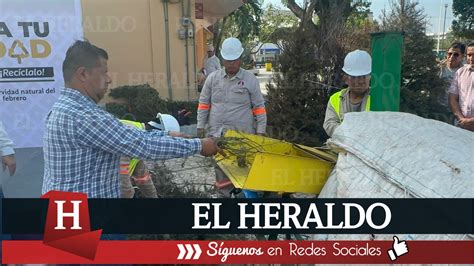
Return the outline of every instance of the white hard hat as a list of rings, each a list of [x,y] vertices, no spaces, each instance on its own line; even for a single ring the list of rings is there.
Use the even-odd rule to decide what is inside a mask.
[[[226,60],[230,61],[238,59],[242,54],[244,50],[240,41],[236,38],[231,37],[224,40],[221,50],[221,55],[224,60]]]
[[[345,73],[351,76],[362,76],[367,75],[371,73],[371,68],[372,64],[371,56],[365,51],[360,50],[356,50],[347,54],[344,60],[344,65],[342,69]]]
[[[180,127],[178,121],[172,116],[168,114],[164,114],[158,113],[156,117],[156,118],[158,118],[148,122],[148,124],[154,128],[161,130],[168,131],[174,131],[178,132],[180,131]]]

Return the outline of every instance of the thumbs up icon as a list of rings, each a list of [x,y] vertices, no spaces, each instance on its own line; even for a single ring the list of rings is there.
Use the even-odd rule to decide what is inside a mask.
[[[393,249],[388,250],[389,258],[390,256],[391,261],[395,261],[397,257],[399,257],[407,253],[408,253],[408,249],[407,245],[405,241],[401,241],[401,243],[396,235],[395,237],[394,235],[393,240],[394,238]]]

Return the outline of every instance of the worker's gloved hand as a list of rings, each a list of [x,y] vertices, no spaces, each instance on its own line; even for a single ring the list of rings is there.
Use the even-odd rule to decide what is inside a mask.
[[[207,157],[212,156],[218,153],[218,152],[221,153],[222,151],[217,145],[216,141],[212,138],[202,138],[201,141],[202,147],[201,152],[200,154]]]
[[[197,134],[199,138],[204,138],[206,133],[205,129],[203,128],[197,128]]]
[[[169,136],[174,137],[189,138],[191,138],[191,136],[187,134],[180,132],[175,131],[171,131],[167,134],[169,134]]]

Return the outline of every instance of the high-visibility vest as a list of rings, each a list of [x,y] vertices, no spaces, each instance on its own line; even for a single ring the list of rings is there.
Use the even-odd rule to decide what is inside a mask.
[[[129,120],[121,120],[119,121],[126,125],[137,128],[143,130],[145,130],[145,127],[143,123],[139,122],[137,122]]]
[[[121,160],[120,165],[120,174],[127,174],[131,177],[136,167],[140,160],[133,157],[130,161],[126,160],[125,162]],[[144,123],[127,120],[121,120],[119,121],[128,126],[137,128],[142,130],[146,130],[145,129]]]
[[[340,112],[341,100],[341,95],[348,89],[343,89],[340,91],[335,93],[331,96],[329,101],[331,105],[335,111],[341,121],[342,121]],[[370,111],[370,95],[369,95],[365,106],[364,111]]]

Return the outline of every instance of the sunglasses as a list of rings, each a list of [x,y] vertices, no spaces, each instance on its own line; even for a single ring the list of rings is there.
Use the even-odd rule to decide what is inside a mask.
[[[451,57],[451,56],[456,58],[461,55],[458,53],[450,53],[452,52],[446,54],[448,55],[446,56]]]

